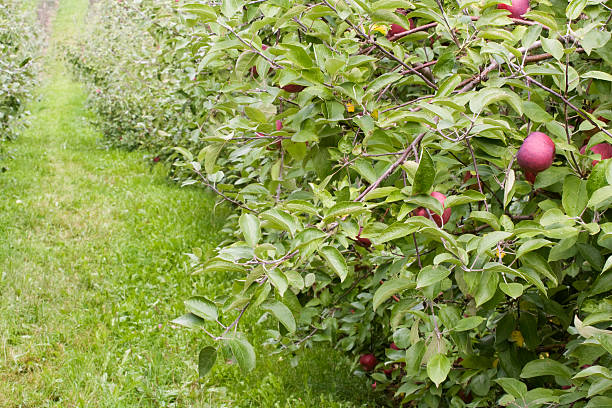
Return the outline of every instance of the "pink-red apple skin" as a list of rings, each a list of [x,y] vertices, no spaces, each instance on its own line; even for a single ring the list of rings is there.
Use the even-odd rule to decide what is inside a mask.
[[[390,348],[394,350],[399,350],[399,349],[395,343],[393,341],[390,345]]]
[[[396,24],[391,24],[390,29],[387,35],[389,37],[391,37],[397,34],[403,33],[404,32],[409,30],[400,25]],[[409,26],[411,30],[415,28],[416,26],[413,20],[409,18]]]
[[[503,4],[501,3],[497,5],[497,9],[504,9],[510,11],[510,17],[515,18],[521,18],[528,11],[529,7],[529,0],[511,0],[511,5]]]
[[[365,371],[372,371],[375,367],[377,363],[376,357],[372,354],[365,354],[361,356],[359,360],[360,364]]]
[[[555,154],[555,144],[547,135],[541,132],[533,132],[524,140],[517,154],[517,162],[524,172],[527,180],[534,184],[537,174],[549,168],[552,164]]]
[[[612,158],[612,145],[608,143],[601,143],[594,145],[589,150],[595,154],[600,154],[601,160],[605,160],[611,158]],[[585,154],[587,146],[588,145],[584,145],[580,150],[580,154]],[[599,160],[592,160],[592,167],[599,163]]]
[[[279,131],[283,128],[283,125],[281,120],[276,120],[275,125],[276,130]]]
[[[451,216],[452,210],[451,208],[446,208],[443,212],[442,217],[430,211],[431,215],[431,219],[440,227],[447,223]],[[424,207],[419,207],[413,211],[413,216],[422,216],[426,218],[430,218],[428,212]],[[438,200],[442,204],[443,208],[446,197],[444,194],[434,191],[430,195]]]
[[[298,93],[307,87],[301,85],[295,84],[289,84],[282,87],[280,88],[287,92],[292,93]]]

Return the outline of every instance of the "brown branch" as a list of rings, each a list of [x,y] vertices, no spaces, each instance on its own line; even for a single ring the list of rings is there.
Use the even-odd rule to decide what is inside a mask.
[[[373,183],[364,190],[354,201],[362,201],[368,193],[378,187],[378,185],[392,174],[409,156],[412,151],[412,148],[418,144],[422,140],[426,133],[422,133],[416,137],[409,146],[405,149],[400,157]]]
[[[463,87],[457,93],[464,93],[472,89],[479,83],[492,71],[496,69],[500,66],[495,60],[481,72],[474,76],[465,80],[458,85],[458,87]],[[533,49],[541,47],[541,41],[536,41],[529,47],[523,47],[517,49],[523,54]],[[509,60],[516,58],[513,54],[509,54]]]
[[[436,90],[439,88],[420,72],[416,70],[402,60],[397,57],[393,54],[388,51],[369,36],[363,32],[354,24],[350,21],[346,19],[342,19],[342,21],[346,22],[360,37],[370,43],[381,51],[387,57],[396,61],[405,68],[412,73],[416,75],[424,81],[426,85]],[[330,4],[328,0],[322,0],[323,3],[337,14],[337,10]]]
[[[528,82],[532,83],[537,86],[560,99],[568,106],[579,114],[583,118],[603,132],[608,136],[612,137],[612,133],[601,127],[596,121],[592,119],[587,112],[577,107],[570,101],[565,97],[557,92],[547,87],[541,83],[529,76],[524,70],[517,66],[513,64],[516,69],[520,69],[521,73],[523,74]]]
[[[204,175],[201,172],[194,169],[194,172],[199,175],[202,179],[203,184],[204,184],[224,199],[242,208],[255,214],[259,214],[260,212],[255,210],[240,202],[236,200],[229,197],[215,187],[215,186],[208,182]]]

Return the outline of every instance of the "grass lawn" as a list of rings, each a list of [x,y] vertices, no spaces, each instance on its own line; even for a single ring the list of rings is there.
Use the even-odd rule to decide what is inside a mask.
[[[0,174],[0,407],[342,407],[375,406],[374,397],[362,379],[352,376],[347,359],[330,349],[306,350],[297,369],[290,366],[288,356],[269,356],[262,345],[264,327],[254,324],[260,316],[246,315],[244,329],[258,350],[258,367],[246,376],[235,365],[219,363],[202,383],[197,380],[197,350],[206,341],[203,335],[171,327],[169,321],[183,313],[183,300],[194,294],[214,296],[228,286],[223,276],[191,276],[185,254],[198,246],[206,253],[220,238],[217,233],[228,208],[214,207],[214,197],[196,188],[180,188],[167,180],[161,167],[150,168],[142,159],[143,153],[103,149],[98,141],[102,136],[89,125],[85,89],[73,80],[60,58],[61,44],[78,37],[85,20],[89,0],[60,0],[52,30],[37,100],[31,102],[31,126],[19,140],[8,146],[13,157],[7,173]]]

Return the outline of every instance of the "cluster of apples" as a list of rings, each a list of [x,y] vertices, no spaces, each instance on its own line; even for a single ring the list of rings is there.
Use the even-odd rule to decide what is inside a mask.
[[[555,145],[548,135],[541,132],[533,132],[524,140],[517,154],[517,162],[524,172],[526,180],[533,184],[538,173],[542,172],[551,166],[555,156]],[[601,156],[601,160],[612,158],[612,145],[608,143],[600,143],[591,147],[590,151]],[[587,145],[585,144],[580,150],[581,155],[586,153]],[[592,160],[592,166],[595,166],[600,160]]]

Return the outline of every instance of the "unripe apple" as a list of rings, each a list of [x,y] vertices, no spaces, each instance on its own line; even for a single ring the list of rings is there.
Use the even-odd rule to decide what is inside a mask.
[[[443,212],[442,217],[435,213],[431,212],[431,219],[440,227],[447,223],[450,218],[452,212],[451,208],[446,208]],[[424,207],[419,207],[413,211],[413,216],[422,216],[426,218],[430,218],[428,212]],[[444,194],[434,191],[430,195],[438,200],[444,208],[444,204],[446,197]]]
[[[608,143],[600,143],[595,145],[590,148],[590,151],[596,154],[600,154],[601,160],[605,160],[611,158],[612,158],[612,145]],[[584,155],[586,151],[587,145],[585,145],[580,149],[580,153]],[[599,160],[592,160],[592,167],[599,163]]]
[[[525,178],[533,184],[537,174],[549,168],[552,164],[555,154],[555,144],[547,135],[541,132],[533,132],[524,140],[517,154],[517,161],[519,165],[525,173]]]
[[[365,371],[372,371],[375,367],[377,363],[376,357],[372,354],[365,354],[361,356],[359,360],[360,364]]]
[[[510,17],[515,18],[520,18],[526,13],[529,8],[529,0],[511,0],[511,5],[501,3],[497,5],[497,9],[504,9],[510,11]]]
[[[295,84],[289,84],[282,87],[280,88],[287,92],[292,93],[298,93],[307,87],[301,85]]]

